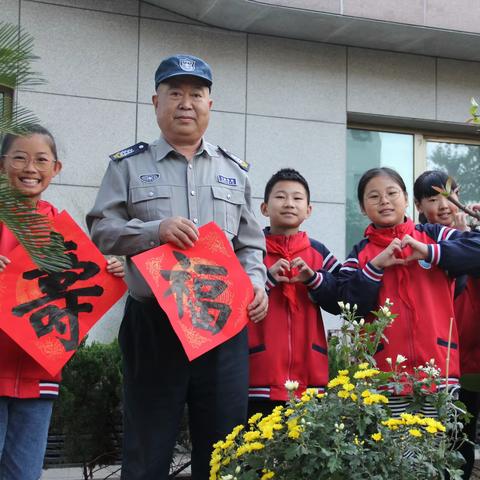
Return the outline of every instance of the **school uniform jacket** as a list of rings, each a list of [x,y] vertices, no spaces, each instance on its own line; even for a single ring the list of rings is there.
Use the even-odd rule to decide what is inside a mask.
[[[399,353],[407,358],[405,365],[408,372],[412,373],[414,368],[424,364],[433,358],[444,377],[446,373],[450,319],[455,318],[453,294],[453,278],[463,274],[474,273],[480,269],[480,235],[473,232],[463,232],[436,224],[416,225],[408,218],[404,223],[388,229],[377,229],[371,224],[365,232],[366,238],[356,245],[343,265],[338,278],[339,295],[342,300],[358,306],[358,313],[368,319],[372,319],[370,312],[382,306],[388,297],[393,303],[392,312],[399,315],[385,331],[388,341],[381,344],[375,356],[379,369],[386,371],[391,370],[386,360],[389,356],[394,362]],[[413,261],[405,266],[392,266],[382,270],[375,268],[370,262],[395,238],[401,239],[407,234],[428,245],[428,256],[427,260]],[[457,323],[454,319],[452,328],[450,361],[448,374],[450,383],[457,383],[460,374],[459,363]],[[407,258],[413,251],[408,247],[402,250],[402,257]]]
[[[480,278],[469,276],[466,281],[465,289],[455,298],[455,312],[458,326],[460,353],[460,368],[461,374],[480,374],[480,350],[479,339],[480,317]]]
[[[290,261],[299,256],[316,272],[308,281],[289,284],[282,282],[277,283],[269,273],[266,286],[269,296],[269,307],[266,319],[256,324],[250,322],[248,326],[250,362],[250,380],[249,399],[288,400],[288,394],[284,385],[287,379],[299,381],[299,393],[310,387],[322,389],[328,381],[328,366],[327,345],[320,307],[334,314],[340,313],[336,298],[336,281],[334,275],[340,269],[340,264],[324,245],[308,237],[306,233],[300,232],[294,235],[270,235],[266,228],[267,254],[264,262],[268,269],[282,257]],[[297,272],[293,271],[288,276],[294,276]]]
[[[0,329],[0,396],[19,398],[57,398],[59,390],[60,374],[52,376],[45,370],[7,335]],[[13,234],[7,229],[5,225],[0,223],[0,254],[6,256],[17,246],[18,242]],[[37,212],[52,218],[58,214],[57,210],[48,202],[40,200],[37,206]]]

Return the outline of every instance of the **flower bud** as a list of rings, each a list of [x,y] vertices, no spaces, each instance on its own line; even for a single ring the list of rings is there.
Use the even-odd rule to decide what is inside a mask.
[[[400,354],[398,354],[396,359],[396,363],[397,365],[403,363],[407,360],[407,358]]]
[[[284,385],[287,390],[290,391],[296,391],[299,387],[299,381],[287,380]]]

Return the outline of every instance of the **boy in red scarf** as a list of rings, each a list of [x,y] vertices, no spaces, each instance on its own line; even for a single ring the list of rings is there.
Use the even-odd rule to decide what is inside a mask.
[[[334,314],[339,313],[336,295],[336,283],[334,275],[339,271],[340,264],[324,245],[298,230],[311,213],[310,194],[308,183],[302,175],[293,169],[282,169],[272,176],[266,186],[261,211],[270,221],[270,226],[265,229],[267,252],[264,262],[268,269],[267,290],[269,294],[269,309],[266,318],[258,323],[250,323],[248,327],[250,359],[249,416],[259,411],[267,415],[277,405],[284,403],[289,397],[284,383],[290,379],[299,383],[298,393],[308,388],[322,390],[328,381],[328,368],[327,345],[320,307]]]

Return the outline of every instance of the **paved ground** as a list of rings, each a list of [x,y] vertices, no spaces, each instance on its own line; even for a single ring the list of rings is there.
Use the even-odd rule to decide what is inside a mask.
[[[480,480],[480,463],[477,459],[477,463],[475,468],[471,475],[470,480]]]
[[[54,468],[52,469],[44,470],[42,475],[41,480],[84,480],[82,470],[78,468]],[[108,467],[99,471],[94,474],[94,480],[119,480],[120,478],[119,466],[114,466]],[[480,460],[478,457],[480,452],[477,449],[477,457],[476,466],[470,480],[480,480]]]
[[[83,480],[84,478],[82,468],[51,468],[42,472],[41,480]],[[111,480],[120,480],[120,466],[111,466],[97,471],[94,475],[94,479],[102,480],[106,479]]]

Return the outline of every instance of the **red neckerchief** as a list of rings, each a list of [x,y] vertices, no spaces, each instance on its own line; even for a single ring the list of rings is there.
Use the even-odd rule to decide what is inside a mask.
[[[385,248],[396,238],[402,239],[407,234],[412,236],[415,229],[415,224],[411,219],[407,218],[404,222],[393,227],[385,228],[377,228],[371,223],[365,231],[365,235],[372,244]],[[398,265],[387,267],[389,271],[393,272],[394,276],[395,285],[386,285],[387,290],[394,287],[398,292],[401,299],[414,311],[414,303],[410,294],[410,290],[412,285],[407,276],[407,271],[408,265]],[[408,247],[403,249],[400,253],[395,253],[398,258],[406,258],[412,254],[412,248]],[[384,285],[386,280],[384,276]]]
[[[290,262],[297,257],[300,252],[309,248],[310,246],[310,240],[305,232],[299,232],[292,235],[274,235],[266,234],[266,240],[267,252],[276,254]],[[298,309],[298,305],[296,291],[296,283],[291,283],[281,282],[282,292],[287,299],[290,310],[294,311]],[[290,277],[295,275],[291,272],[286,272],[285,276]]]

